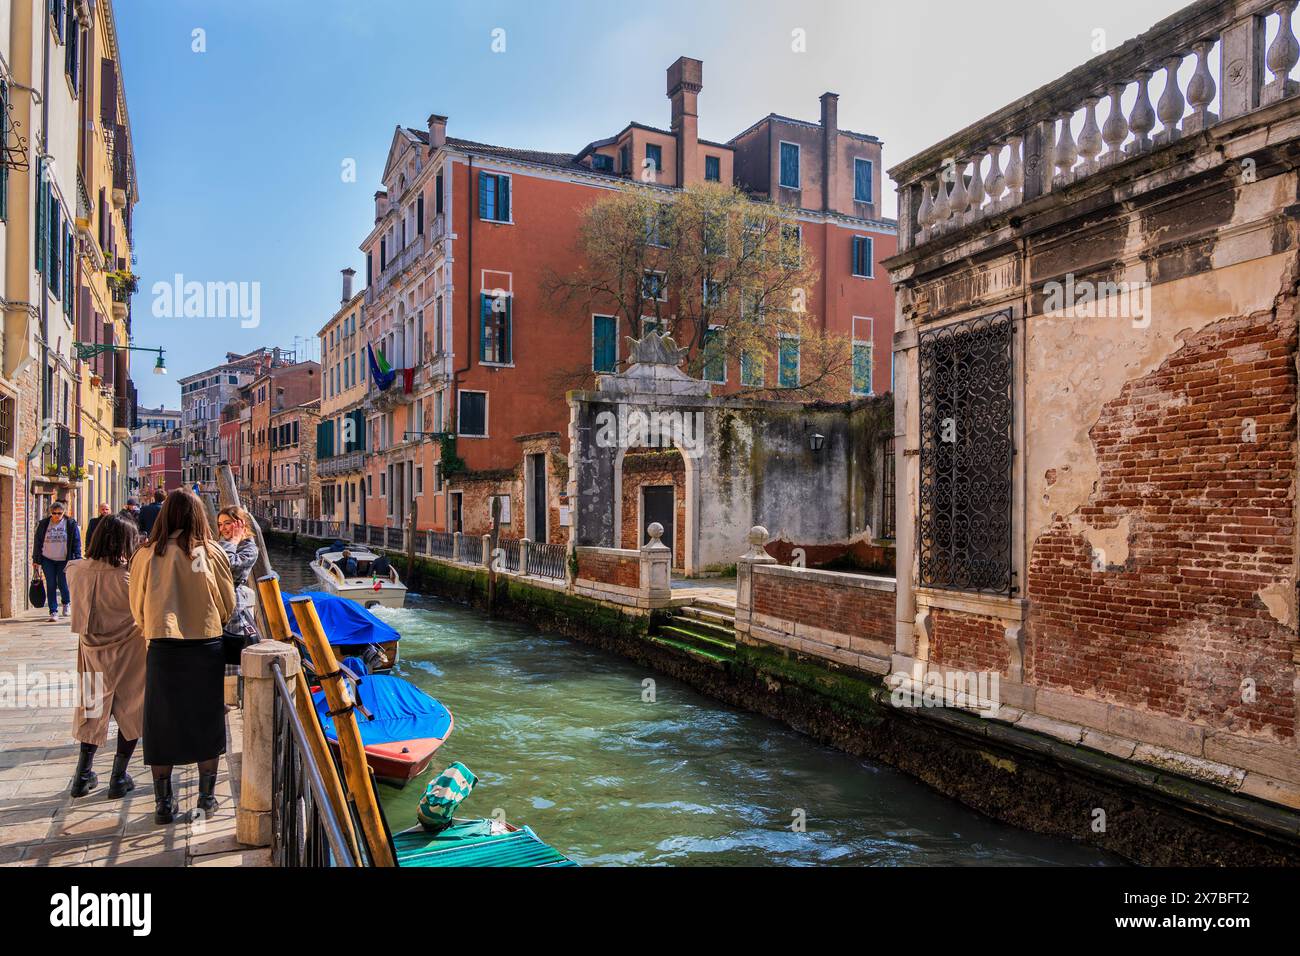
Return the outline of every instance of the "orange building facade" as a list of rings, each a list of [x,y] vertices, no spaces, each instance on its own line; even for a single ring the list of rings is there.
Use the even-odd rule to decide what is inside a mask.
[[[893,299],[887,275],[877,265],[896,251],[896,222],[880,216],[882,143],[870,135],[838,129],[836,95],[824,94],[818,123],[770,114],[726,143],[698,138],[698,95],[702,87],[702,63],[682,57],[667,70],[670,129],[633,124],[570,155],[474,143],[447,135],[447,117],[430,115],[425,129],[396,128],[375,206],[375,224],[360,246],[367,263],[359,343],[365,431],[362,488],[366,524],[401,527],[413,517],[416,528],[482,533],[490,529],[492,500],[499,497],[505,533],[556,542],[568,541],[566,390],[592,383],[598,304],[583,310],[559,308],[548,291],[548,279],[579,268],[578,234],[586,209],[620,183],[634,180],[667,193],[707,180],[733,184],[755,198],[789,205],[799,223],[803,247],[816,261],[820,276],[807,305],[825,330],[853,338],[855,356],[854,393],[865,395],[890,391]],[[378,389],[367,345],[392,368],[392,385]],[[719,391],[737,389],[740,373],[733,362]],[[624,359],[623,337],[634,330],[617,328],[614,347]]]

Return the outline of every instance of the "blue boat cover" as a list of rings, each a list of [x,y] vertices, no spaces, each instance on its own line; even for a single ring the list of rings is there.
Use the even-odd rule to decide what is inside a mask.
[[[377,644],[400,640],[399,632],[379,619],[359,603],[327,592],[308,591],[298,594],[282,593],[282,598],[292,633],[301,635],[290,603],[294,598],[305,597],[311,598],[324,630],[331,645]]]
[[[445,706],[407,681],[387,674],[367,675],[356,687],[356,696],[373,718],[368,720],[358,711],[356,717],[363,744],[368,745],[424,738],[445,738],[451,728],[452,716]],[[321,719],[323,731],[329,740],[338,740],[324,691],[319,689],[313,695],[313,703]]]

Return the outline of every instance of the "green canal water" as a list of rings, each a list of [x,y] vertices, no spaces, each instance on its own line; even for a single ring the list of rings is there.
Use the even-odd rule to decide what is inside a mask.
[[[381,798],[394,831],[414,824],[416,803],[433,773],[457,759],[476,773],[480,782],[461,810],[464,816],[502,815],[512,823],[529,825],[544,839],[583,865],[1095,865],[1116,862],[1098,851],[993,822],[893,770],[831,750],[771,720],[723,705],[677,681],[616,656],[521,624],[492,620],[473,609],[413,593],[404,609],[376,611],[402,634],[398,673],[442,701],[454,714],[455,729],[427,772],[401,789],[381,785]],[[303,553],[276,552],[272,557],[288,591],[311,587]],[[654,680],[654,702],[644,701],[646,679]]]

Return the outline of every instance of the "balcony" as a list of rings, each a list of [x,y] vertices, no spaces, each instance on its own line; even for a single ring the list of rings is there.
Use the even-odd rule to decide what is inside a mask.
[[[359,451],[344,454],[321,460],[317,464],[317,474],[323,478],[360,472],[364,466],[365,454]]]
[[[397,374],[391,386],[385,391],[372,390],[365,399],[364,406],[368,411],[383,412],[402,406],[410,404],[416,397],[425,372],[422,366],[416,366],[412,371],[410,392],[406,390],[405,381],[407,369],[399,368],[395,369]]]
[[[390,286],[415,264],[424,253],[424,236],[419,236],[398,253],[373,280],[366,290],[364,302],[368,307]]]
[[[84,438],[79,434],[73,433],[65,425],[55,425],[47,443],[42,450],[41,457],[40,474],[45,480],[68,484],[81,480],[84,476]]]
[[[1198,142],[1244,126],[1246,113],[1263,112],[1298,93],[1300,86],[1293,76],[1297,46],[1288,3],[1267,4],[1250,0],[1202,1],[1154,26],[1149,32],[1100,56],[890,170],[899,187],[899,254],[935,243],[935,247],[957,245],[954,235],[981,236],[1009,228],[1041,206],[1047,196],[1093,178],[1108,181],[1118,176],[1099,175],[1114,167],[1131,165],[1130,176],[1177,157],[1140,161],[1181,140],[1190,154]],[[1214,162],[1230,164],[1234,157],[1219,155]],[[1217,76],[1209,66],[1217,60]]]

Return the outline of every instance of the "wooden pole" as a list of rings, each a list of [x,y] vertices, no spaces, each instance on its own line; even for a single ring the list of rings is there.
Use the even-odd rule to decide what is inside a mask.
[[[357,838],[345,793],[313,703],[307,679],[301,668],[296,676],[295,709],[304,728],[315,763],[319,769],[333,810],[355,859],[361,859]],[[293,637],[282,601],[278,578],[268,575],[257,580],[259,595],[267,613],[269,639],[293,644]]]
[[[221,508],[232,506],[242,507],[239,494],[232,469],[226,462],[218,466],[216,478],[218,487],[219,504]],[[256,539],[258,556],[250,572],[250,578],[260,582],[263,577],[273,574],[264,538],[259,523],[253,518],[251,529]],[[268,609],[262,599],[260,586],[257,590],[258,598],[257,616],[259,633],[268,635],[270,626]],[[213,534],[217,535],[214,516],[213,521]]]
[[[417,532],[417,520],[418,500],[412,496],[408,519],[406,581],[408,588],[412,583],[416,548],[415,544]]]
[[[290,602],[300,633],[308,645],[311,657],[330,707],[338,740],[340,757],[349,792],[355,804],[363,833],[370,850],[370,856],[376,866],[391,867],[396,865],[378,801],[367,767],[363,744],[353,709],[353,700],[311,599],[299,596]]]

